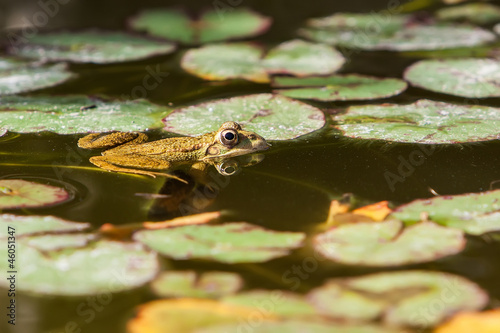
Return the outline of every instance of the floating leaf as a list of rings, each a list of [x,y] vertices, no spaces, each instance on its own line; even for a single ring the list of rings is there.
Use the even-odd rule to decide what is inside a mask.
[[[239,323],[243,322],[250,316],[255,313],[256,308],[242,307],[224,304],[214,300],[200,299],[188,299],[162,300],[152,301],[141,306],[136,317],[130,320],[127,325],[127,331],[131,333],[175,332],[184,333],[196,332],[200,329],[216,325],[231,323]],[[262,319],[270,318],[269,314],[260,312]]]
[[[384,220],[386,216],[390,214],[392,211],[388,206],[388,201],[382,201],[373,204],[361,207],[352,211],[352,213],[361,215],[369,217],[375,221],[380,221]]]
[[[217,44],[204,46],[200,48],[188,50],[184,55],[181,61],[181,67],[188,72],[207,80],[223,80],[241,78],[260,83],[264,83],[269,81],[268,75],[261,63],[261,59],[263,52],[259,47],[246,43],[234,43],[232,44]]]
[[[269,27],[271,23],[271,19],[251,10],[243,8],[232,8],[228,11],[219,9],[203,13],[198,20],[191,19],[184,11],[168,9],[154,9],[142,11],[139,15],[132,20],[131,25],[135,30],[146,31],[151,35],[165,38],[171,40],[189,44],[205,43],[250,37],[264,33]]]
[[[335,75],[327,77],[315,77],[301,78],[279,77],[273,79],[273,87],[282,88],[286,88],[275,91],[289,97],[303,99],[310,99],[324,101],[349,100],[364,100],[384,98],[396,95],[400,93],[406,89],[407,85],[404,81],[398,79],[388,78],[384,79],[361,75],[353,74],[347,75]]]
[[[482,312],[461,312],[457,314],[449,321],[441,325],[432,332],[436,333],[468,333],[472,332],[479,333],[498,333],[500,326],[500,308]]]
[[[335,227],[324,233],[317,235],[314,239],[314,246],[317,251],[327,258],[340,263],[355,265],[380,266],[391,266],[430,261],[460,252],[465,246],[466,242],[463,233],[459,230],[442,227],[432,223],[422,223],[403,229],[403,223],[396,220],[388,221],[348,224]]]
[[[18,240],[16,248],[18,258],[22,258],[22,263],[17,274],[17,290],[39,294],[77,296],[118,292],[138,287],[153,279],[159,268],[156,253],[144,250],[140,244],[108,241],[97,241],[83,248],[67,247],[53,251],[38,250],[44,246],[43,242],[51,242],[64,243],[69,246],[66,235],[58,236],[53,234],[50,238],[42,235],[43,239],[34,247],[22,239]],[[12,270],[7,268],[8,262],[5,260],[0,262],[0,269],[3,271]],[[9,281],[1,278],[0,286],[7,287]],[[1,248],[7,248],[7,240],[0,240]],[[56,237],[64,237],[62,242],[57,241]],[[50,243],[45,245],[50,247]],[[30,242],[34,241],[31,237]]]
[[[336,115],[332,117],[337,123],[336,128],[342,131],[345,136],[354,138],[428,144],[441,144],[484,141],[499,139],[500,135],[498,129],[500,125],[500,109],[486,106],[453,104],[426,100],[420,100],[412,104],[404,105],[389,104],[358,106],[350,106],[345,114]]]
[[[205,298],[217,298],[223,296],[232,294],[238,291],[242,286],[243,282],[241,278],[238,274],[229,272],[207,272],[197,276],[196,271],[180,271],[176,272],[164,272],[152,282],[151,286],[156,295],[163,297],[182,297]]]
[[[279,257],[287,255],[291,249],[300,246],[304,238],[304,233],[270,231],[255,225],[242,222],[240,223],[229,223],[221,225],[199,225],[157,230],[149,230],[139,231],[134,235],[134,239],[143,243],[154,250],[162,254],[175,259],[210,259],[226,263],[259,262],[264,262]]]
[[[240,78],[259,83],[269,83],[269,74],[277,73],[301,76],[332,73],[341,67],[345,61],[342,55],[331,46],[306,42],[298,40],[293,40],[281,44],[274,48],[264,57],[264,51],[259,47],[253,44],[247,43],[217,44],[207,45],[197,49],[192,49],[186,52],[181,61],[181,67],[188,72],[207,80],[223,80]]]
[[[89,32],[73,33],[65,32],[61,33],[39,34],[29,38],[29,43],[14,47],[11,51],[20,56],[51,61],[69,61],[79,63],[95,63],[102,64],[138,60],[154,56],[169,54],[175,50],[175,46],[167,42],[160,42],[122,33],[109,33]]]
[[[57,97],[41,96],[30,97],[10,96],[0,98],[0,129],[24,133],[47,131],[63,134],[68,134],[92,132],[123,131],[142,131],[152,128],[156,128],[161,126],[160,120],[169,112],[168,108],[154,104],[144,100],[126,101],[109,101],[77,95]]]
[[[345,63],[345,59],[342,54],[330,46],[323,44],[316,44],[296,39],[282,43],[268,52],[263,61],[264,66],[268,73],[276,74],[289,74],[297,76],[316,75],[324,75],[332,73],[339,69]]]
[[[53,186],[17,179],[2,179],[0,182],[0,209],[12,209],[34,207],[44,207],[56,205],[71,199],[70,194],[65,189]]]
[[[437,223],[450,227],[460,229],[470,234],[479,235],[491,231],[500,230],[500,190],[479,193],[470,193],[461,195],[447,196],[440,196],[428,199],[420,199],[401,206],[393,210],[392,217],[399,219],[408,224],[413,224],[421,219],[422,214],[426,215],[428,219]]]
[[[470,3],[465,5],[450,7],[446,7],[441,9],[436,12],[437,17],[442,20],[465,20],[472,23],[481,24],[487,24],[496,22],[500,20],[500,7],[496,6],[492,4],[484,3]]]
[[[2,63],[0,59],[0,95],[15,94],[51,87],[62,83],[73,77],[72,73],[68,71],[65,64],[58,64],[50,66],[38,66],[25,64],[24,66],[20,65],[16,66],[5,66],[6,62]]]
[[[436,92],[459,96],[474,98],[496,97],[500,96],[500,62],[492,59],[448,59],[444,60],[426,60],[420,61],[407,68],[404,75],[405,79],[415,86]]]
[[[488,301],[488,295],[475,284],[461,277],[452,274],[420,271],[402,271],[367,275],[355,278],[343,278],[330,280],[322,286],[311,291],[308,295],[309,301],[325,315],[340,318],[358,320],[372,320],[381,317],[383,322],[389,325],[403,325],[425,327],[431,327],[439,323],[449,315],[456,312],[466,310],[476,310],[485,306]],[[360,312],[357,306],[362,309]]]
[[[70,247],[74,248],[79,247],[83,247],[92,241],[97,239],[97,236],[94,234],[65,234],[63,235],[52,235],[32,236],[28,236],[23,238],[23,242],[29,246],[37,249],[43,252],[50,251],[54,251]],[[16,232],[17,235],[17,229]]]
[[[390,20],[383,14],[372,13],[362,14],[338,13],[329,17],[317,19],[313,19],[308,22],[309,27],[298,31],[301,35],[317,42],[346,47],[367,50],[393,50],[400,51],[423,50],[432,50],[480,45],[494,41],[496,37],[488,31],[473,26],[453,24],[428,24],[420,23],[411,15],[391,15]]]
[[[321,110],[306,104],[279,95],[265,94],[256,94],[213,101],[175,110],[163,120],[167,131],[188,135],[198,135],[217,130],[223,122],[230,120],[240,123],[246,130],[254,131],[268,140],[283,140],[292,139],[312,132],[322,127],[325,123],[324,116]]]
[[[61,232],[82,231],[90,227],[90,223],[80,223],[69,221],[52,216],[22,216],[6,214],[2,214],[0,217],[0,224],[8,225],[15,228],[16,236],[18,237],[26,235],[49,232]],[[0,239],[5,238],[0,233]]]

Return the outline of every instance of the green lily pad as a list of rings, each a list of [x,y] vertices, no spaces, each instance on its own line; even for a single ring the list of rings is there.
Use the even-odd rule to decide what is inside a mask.
[[[465,238],[461,230],[446,228],[430,222],[417,224],[403,229],[403,222],[396,220],[387,221],[347,224],[336,227],[316,236],[314,240],[314,248],[325,257],[331,260],[345,264],[373,266],[395,266],[430,261],[458,253],[464,249],[466,242]]]
[[[498,130],[500,126],[500,109],[486,106],[453,104],[426,100],[420,100],[412,104],[404,105],[388,104],[357,106],[349,107],[346,113],[333,116],[337,128],[346,136],[354,138],[428,144],[443,144],[473,142],[494,140],[500,138],[500,134]]]
[[[310,99],[322,101],[351,100],[364,100],[384,98],[393,96],[398,94],[405,90],[407,86],[406,82],[398,79],[388,78],[378,78],[355,74],[347,75],[334,75],[327,77],[315,77],[301,78],[279,77],[273,79],[273,87],[283,88],[275,91],[276,92],[289,97],[303,99]]]
[[[433,91],[453,95],[473,98],[500,97],[500,63],[492,59],[470,59],[423,60],[418,62],[407,68],[404,75],[405,79],[414,86]]]
[[[345,62],[343,55],[332,47],[324,44],[316,44],[296,39],[282,43],[269,51],[263,60],[263,64],[267,72],[273,74],[288,74],[297,76],[320,75],[324,75],[332,73],[340,69]]]
[[[50,251],[54,251],[70,247],[73,248],[80,248],[85,246],[92,241],[97,239],[97,235],[93,234],[65,234],[63,235],[51,235],[31,236],[27,236],[23,238],[23,242],[29,246],[37,249],[43,252]],[[16,232],[17,235],[17,229]]]
[[[215,44],[207,45],[197,49],[192,49],[186,52],[181,61],[181,67],[188,72],[207,80],[224,80],[240,78],[259,83],[269,83],[269,75],[276,73],[302,76],[322,74],[323,75],[332,73],[341,67],[345,61],[344,57],[331,46],[306,42],[298,40],[292,40],[281,44],[270,50],[266,56],[264,50],[256,45],[248,43]]]
[[[12,69],[0,70],[0,95],[4,95],[22,93],[54,86],[65,82],[73,77],[73,74],[66,69],[66,65],[62,64],[57,64],[50,66],[30,66],[20,67]]]
[[[30,38],[28,43],[16,48],[12,49],[12,52],[20,56],[51,61],[67,61],[79,63],[95,63],[100,64],[121,62],[138,60],[154,56],[169,54],[175,50],[175,46],[167,42],[161,42],[117,32],[118,33],[89,32],[73,33],[65,32],[61,33],[40,34]]]
[[[443,8],[437,11],[436,14],[437,18],[444,20],[451,20],[462,21],[462,20],[478,24],[487,24],[496,22],[500,21],[500,7],[487,3],[470,3],[463,5]]]
[[[146,251],[140,244],[109,241],[104,240],[95,242],[82,248],[72,246],[67,243],[67,235],[53,235],[50,237],[40,236],[44,238],[34,246],[30,246],[29,242],[19,239],[16,244],[17,257],[22,261],[14,264],[14,269],[17,269],[17,290],[39,294],[54,295],[76,296],[111,293],[123,291],[139,287],[154,278],[160,268],[155,252]],[[69,246],[62,249],[45,251],[39,249],[44,242],[55,242],[59,244],[65,243]],[[5,260],[0,262],[1,271],[13,270],[7,267],[9,263]],[[1,279],[0,286],[8,287],[9,280]],[[7,240],[0,240],[1,248],[7,248]],[[58,242],[56,237],[63,237],[64,241]]]
[[[380,310],[366,313],[365,321],[381,317],[383,322],[389,325],[402,325],[422,327],[431,327],[441,322],[454,312],[480,309],[488,303],[488,294],[475,284],[464,278],[455,275],[444,273],[420,271],[403,271],[401,272],[378,273],[355,278],[339,279],[330,280],[322,286],[311,291],[308,295],[309,301],[325,315],[337,317],[341,314],[344,319],[361,319],[360,313],[351,305],[352,312],[348,312],[343,306],[350,306],[341,301],[337,304],[337,297],[344,297],[346,293],[354,294],[367,299],[371,303],[377,302]]]
[[[0,98],[0,129],[17,132],[26,133],[49,131],[61,134],[68,134],[92,132],[123,131],[143,131],[148,129],[161,127],[161,120],[170,110],[166,107],[157,105],[144,100],[126,101],[110,101],[76,95],[56,97],[42,96],[31,97],[9,96]]]
[[[163,120],[166,130],[185,135],[198,135],[217,130],[223,122],[231,120],[239,123],[247,130],[256,132],[268,140],[289,140],[310,133],[324,126],[325,122],[323,113],[318,109],[309,105],[279,95],[265,94],[256,94],[236,97],[200,104],[175,110]]]
[[[188,44],[192,44],[205,43],[251,37],[261,34],[268,30],[271,23],[271,18],[263,16],[251,10],[243,8],[235,8],[222,14],[216,10],[203,13],[198,19],[191,19],[184,11],[172,9],[152,9],[143,11],[136,17],[132,20],[131,25],[133,29],[146,32],[151,35]]]
[[[164,255],[176,259],[210,259],[226,263],[263,262],[287,255],[291,249],[299,247],[305,237],[303,233],[289,232],[279,232],[268,230],[252,224],[242,223],[229,223],[221,225],[207,225],[187,226],[158,230],[148,230],[140,231],[134,234],[134,239],[142,243]]]
[[[15,233],[17,237],[48,232],[61,232],[82,231],[90,227],[90,223],[80,223],[69,221],[52,216],[22,216],[7,214],[2,214],[0,217],[0,224],[7,225],[15,228]],[[0,239],[8,237],[0,233]]]
[[[156,295],[160,297],[182,297],[205,298],[217,298],[235,293],[242,287],[243,283],[242,279],[238,274],[229,272],[207,272],[197,276],[195,271],[174,271],[170,272],[164,272],[151,283],[151,286]]]
[[[494,41],[495,37],[491,32],[473,26],[454,24],[431,24],[417,23],[414,17],[410,15],[391,15],[390,20],[383,14],[370,13],[366,14],[337,13],[332,16],[308,21],[308,28],[300,30],[299,34],[314,41],[334,45],[338,45],[349,48],[368,50],[393,50],[397,51],[432,50],[480,45]]]
[[[392,217],[399,219],[408,224],[412,224],[420,221],[422,214],[428,215],[428,219],[445,226],[460,229],[470,234],[479,235],[491,231],[500,230],[500,190],[478,193],[469,193],[461,195],[447,196],[440,196],[428,199],[423,199],[415,200],[407,204],[400,206],[393,210]]]
[[[26,208],[47,207],[62,203],[72,198],[72,197],[65,189],[58,187],[17,179],[2,179],[0,182],[0,209],[13,209]]]

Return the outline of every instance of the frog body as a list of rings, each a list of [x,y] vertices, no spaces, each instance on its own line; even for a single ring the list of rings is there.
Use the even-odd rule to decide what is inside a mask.
[[[269,145],[265,139],[253,132],[242,130],[240,125],[235,122],[224,122],[217,132],[212,132],[196,137],[175,137],[145,143],[147,136],[143,133],[116,132],[103,136],[97,133],[89,134],[78,141],[78,147],[89,149],[96,148],[113,148],[103,151],[101,156],[90,157],[90,162],[103,169],[110,171],[138,174],[154,177],[158,175],[165,176],[169,175],[157,171],[169,171],[179,164],[201,162],[208,163],[212,160],[242,155],[268,149]]]

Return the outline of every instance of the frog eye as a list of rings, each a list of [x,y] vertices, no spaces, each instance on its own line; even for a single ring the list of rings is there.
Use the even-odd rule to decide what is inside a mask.
[[[228,130],[225,130],[220,133],[220,137],[219,139],[222,144],[226,146],[233,146],[237,144],[238,140],[238,134],[235,130],[231,129],[226,129]]]

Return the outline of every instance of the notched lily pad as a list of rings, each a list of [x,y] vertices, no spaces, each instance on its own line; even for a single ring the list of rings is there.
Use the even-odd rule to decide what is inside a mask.
[[[44,236],[33,246],[29,245],[36,240],[31,237],[27,240],[19,239],[16,248],[18,257],[22,259],[22,266],[17,275],[17,287],[19,291],[30,292],[38,294],[76,296],[110,293],[128,290],[141,286],[154,278],[159,268],[159,264],[155,253],[144,249],[139,243],[124,243],[105,240],[94,242],[84,247],[74,247],[79,245],[68,242],[68,235],[51,235],[50,237]],[[5,260],[0,263],[1,271],[7,271],[8,262]],[[61,245],[57,250],[47,250],[51,247],[47,242]],[[8,287],[9,280],[1,279],[0,286]],[[7,240],[0,240],[0,247],[7,248]],[[56,239],[62,237],[61,241]]]
[[[33,58],[51,61],[67,61],[79,63],[95,63],[100,64],[121,62],[138,60],[154,56],[169,54],[175,50],[175,45],[167,42],[162,42],[151,40],[145,38],[118,32],[114,33],[110,33],[88,31],[88,32],[73,33],[65,32],[59,33],[39,34],[30,38],[25,44],[17,45],[10,52],[23,57]]]
[[[181,134],[194,136],[217,130],[224,121],[234,121],[240,123],[246,130],[253,131],[269,140],[289,140],[307,134],[323,127],[325,123],[324,115],[320,110],[312,106],[279,95],[267,94],[256,94],[220,100],[187,107],[175,110],[163,120],[165,124],[165,130]]]
[[[171,9],[152,9],[143,11],[130,22],[133,29],[141,31],[145,31],[151,35],[188,44],[206,43],[220,41],[250,37],[261,34],[268,30],[272,22],[271,18],[267,17],[248,9],[242,8],[233,8],[228,11],[222,10],[208,11],[200,15],[198,19],[193,19],[187,15],[187,13],[181,10]]]
[[[240,78],[259,83],[269,83],[269,75],[279,73],[299,76],[316,75],[325,75],[334,72],[342,66],[345,61],[344,57],[331,46],[306,42],[299,40],[292,40],[281,44],[270,50],[266,56],[263,49],[256,45],[248,43],[217,44],[207,45],[197,49],[192,49],[186,52],[181,61],[181,67],[188,72],[207,80],[224,80]]]
[[[390,97],[398,94],[405,90],[407,86],[406,82],[398,79],[390,78],[379,78],[355,74],[350,74],[346,75],[334,75],[326,77],[293,78],[287,77],[274,77],[272,86],[280,89],[274,91],[289,97],[303,99],[309,99],[322,101],[353,100],[366,100]]]
[[[403,271],[401,272],[379,273],[356,278],[343,278],[330,280],[322,286],[311,291],[307,296],[310,302],[325,315],[338,318],[360,320],[372,320],[381,317],[383,322],[389,325],[400,325],[422,327],[431,327],[442,321],[451,314],[459,311],[480,309],[488,303],[488,294],[475,284],[464,278],[452,274],[420,271]],[[360,303],[362,311],[357,308]],[[367,303],[363,305],[363,299]]]
[[[37,183],[19,179],[4,179],[0,181],[0,209],[13,209],[26,208],[47,207],[62,203],[72,198],[72,197],[65,189],[58,187]]]
[[[82,231],[88,229],[91,225],[88,223],[80,223],[69,221],[53,216],[23,216],[7,214],[2,214],[0,217],[0,224],[11,226],[15,228],[17,237],[48,232],[69,232]],[[4,238],[0,233],[0,239]]]
[[[500,62],[492,59],[470,59],[423,60],[418,62],[407,68],[404,75],[405,79],[413,85],[421,88],[441,93],[472,98],[500,97]]]
[[[465,247],[466,241],[463,234],[460,230],[446,228],[430,222],[420,223],[403,229],[403,222],[396,220],[389,221],[347,224],[335,227],[324,233],[317,235],[314,239],[314,248],[325,257],[337,262],[354,265],[379,266],[389,266],[402,265],[430,261],[460,252]]]
[[[305,236],[303,233],[289,232],[278,232],[269,230],[247,223],[241,222],[239,223],[229,223],[221,225],[206,225],[188,226],[159,230],[148,230],[140,231],[134,234],[134,239],[146,245],[152,249],[166,256],[179,260],[194,259],[209,259],[226,263],[263,262],[287,255],[293,249],[300,246]]]
[[[408,224],[412,224],[420,220],[423,213],[430,220],[448,227],[460,229],[470,234],[479,235],[487,232],[500,230],[500,189],[495,191],[449,196],[440,196],[428,199],[419,199],[398,207],[393,212],[390,216],[401,220]]]
[[[122,131],[143,131],[148,129],[161,127],[161,119],[167,115],[170,110],[166,107],[157,105],[144,100],[126,101],[119,101],[105,100],[78,95],[68,96],[39,96],[31,97],[9,96],[0,98],[0,130],[6,130],[15,132],[28,133],[47,131],[63,134],[69,134],[93,132]]]
[[[151,286],[156,295],[163,297],[182,297],[205,298],[217,298],[235,293],[243,286],[243,280],[238,274],[229,272],[207,272],[199,275],[194,271],[171,271],[169,272],[164,272],[151,283]]]
[[[0,95],[5,95],[22,93],[55,86],[71,79],[74,75],[67,70],[67,66],[64,64],[57,64],[48,66],[36,65],[28,63],[23,63],[0,59]]]
[[[426,100],[420,100],[412,104],[404,105],[388,104],[357,106],[349,107],[344,114],[334,115],[333,119],[338,123],[334,126],[349,137],[364,139],[427,144],[444,144],[474,142],[500,139],[500,134],[498,130],[500,126],[500,109],[486,106],[453,104]]]
[[[430,50],[475,46],[485,44],[495,40],[495,36],[489,31],[468,25],[452,24],[419,23],[418,19],[410,15],[387,15],[374,13],[364,14],[338,13],[328,17],[309,20],[306,28],[300,30],[299,34],[314,41],[323,43],[351,48],[367,50],[393,50],[397,51]]]
[[[500,21],[500,7],[487,3],[471,3],[462,5],[450,7],[446,7],[441,9],[436,12],[436,17],[442,20],[465,21],[477,24],[487,24],[496,22]]]

